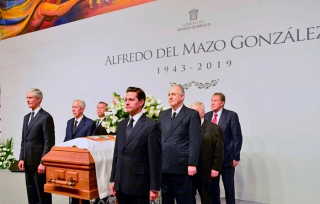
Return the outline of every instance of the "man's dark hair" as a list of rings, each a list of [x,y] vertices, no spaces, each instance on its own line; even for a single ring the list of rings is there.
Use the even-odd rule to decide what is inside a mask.
[[[137,87],[128,87],[126,93],[129,92],[135,92],[137,93],[137,97],[139,101],[143,99],[144,101],[143,105],[142,106],[143,109],[146,100],[146,96],[145,92],[141,89]]]
[[[102,101],[101,101],[97,104],[105,104],[107,108],[108,104]]]
[[[220,97],[220,101],[225,102],[226,102],[226,98],[224,94],[220,92],[217,92],[212,95],[219,95]]]

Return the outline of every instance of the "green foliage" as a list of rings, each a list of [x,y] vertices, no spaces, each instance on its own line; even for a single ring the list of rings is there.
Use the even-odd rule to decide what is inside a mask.
[[[125,103],[125,98],[121,96],[114,92],[113,93],[113,104],[109,106],[108,107],[109,112],[106,113],[106,116],[103,122],[102,121],[102,126],[105,127],[108,133],[115,133],[119,122],[128,117],[130,115],[126,112]],[[147,95],[143,111],[146,115],[148,117],[156,121],[158,121],[158,119],[160,111],[167,109],[166,108],[164,104],[162,104],[161,100],[159,100],[155,99],[152,95]]]
[[[15,160],[15,158],[13,156],[13,138],[9,138],[11,139],[8,139],[4,142],[0,143],[0,169],[8,169],[10,166]]]

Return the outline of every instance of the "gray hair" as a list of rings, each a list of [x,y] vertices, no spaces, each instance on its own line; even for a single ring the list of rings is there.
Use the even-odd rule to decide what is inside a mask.
[[[28,92],[32,92],[34,97],[37,98],[41,98],[40,103],[41,103],[43,98],[43,94],[41,90],[36,88],[32,88],[27,91]]]
[[[180,90],[179,94],[181,95],[185,95],[185,92],[183,86],[180,84],[176,84],[172,85],[172,87],[176,86],[174,87],[179,87]]]
[[[86,106],[85,102],[81,100],[77,99],[76,98],[73,102],[73,103],[78,102],[79,102],[79,104],[81,108],[85,108]]]
[[[201,110],[204,111],[205,111],[205,107],[203,103],[198,101],[191,103],[190,107],[191,106],[200,105],[201,106]]]

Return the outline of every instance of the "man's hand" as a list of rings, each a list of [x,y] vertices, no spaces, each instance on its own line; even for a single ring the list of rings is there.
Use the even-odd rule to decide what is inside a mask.
[[[217,177],[219,174],[219,172],[215,170],[212,169],[211,172],[211,178]]]
[[[235,168],[239,163],[239,161],[233,160],[232,168],[233,166]]]
[[[38,167],[38,174],[44,174],[45,172],[45,166],[44,165],[40,163]]]
[[[196,166],[188,166],[188,175],[191,176],[192,176],[197,173]]]
[[[18,168],[22,171],[26,170],[25,169],[24,165],[24,161],[22,160],[20,160],[18,164]]]
[[[114,182],[111,182],[110,185],[110,190],[113,195],[116,196],[116,191],[114,189]]]
[[[157,198],[159,194],[159,192],[157,191],[150,190],[149,197],[150,201],[152,201],[156,199],[157,199]]]

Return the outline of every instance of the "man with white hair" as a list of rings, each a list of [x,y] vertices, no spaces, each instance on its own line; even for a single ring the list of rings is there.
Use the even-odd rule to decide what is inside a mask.
[[[211,178],[216,178],[221,170],[223,161],[224,153],[223,155],[224,149],[223,136],[221,128],[219,126],[204,119],[205,112],[205,108],[202,102],[196,101],[190,105],[190,108],[198,111],[201,121],[201,147],[200,156],[197,168],[197,172],[193,178],[193,192],[195,197],[197,191],[199,192],[202,204],[212,204],[212,199]],[[194,196],[193,204],[196,204],[196,200]]]
[[[85,102],[81,100],[74,100],[74,101],[72,105],[72,112],[74,116],[75,117],[71,119],[67,122],[66,135],[64,141],[66,141],[80,137],[82,137],[94,135],[96,126],[93,120],[90,119],[86,117],[83,113],[85,109]]]
[[[28,91],[26,96],[26,100],[29,108],[31,108],[31,113],[28,113],[24,118],[22,133],[21,147],[18,166],[19,169],[25,171],[25,176],[28,199],[28,204],[35,204],[39,203],[52,204],[52,197],[50,193],[44,193],[44,185],[46,182],[46,167],[42,163],[42,157],[46,155],[50,150],[55,143],[55,137],[54,122],[52,117],[49,113],[42,109],[40,105],[42,101],[43,97],[42,91],[38,89],[34,88]]]
[[[94,121],[86,117],[83,113],[85,109],[85,102],[81,100],[74,100],[73,104],[72,105],[72,112],[74,116],[75,117],[71,119],[67,122],[66,135],[64,141],[68,141],[79,137],[84,137],[94,135],[96,126]],[[77,204],[79,203],[79,199],[73,198],[72,199],[71,204]],[[82,204],[89,204],[89,200],[82,200]]]
[[[191,204],[193,201],[192,178],[197,172],[196,167],[198,163],[201,145],[201,127],[199,113],[196,111],[187,107],[183,104],[185,96],[184,88],[179,83],[171,87],[168,92],[168,101],[171,107],[172,108],[160,112],[159,117],[159,122],[162,138],[162,178],[161,182],[162,204],[173,204],[175,200],[177,204]]]

